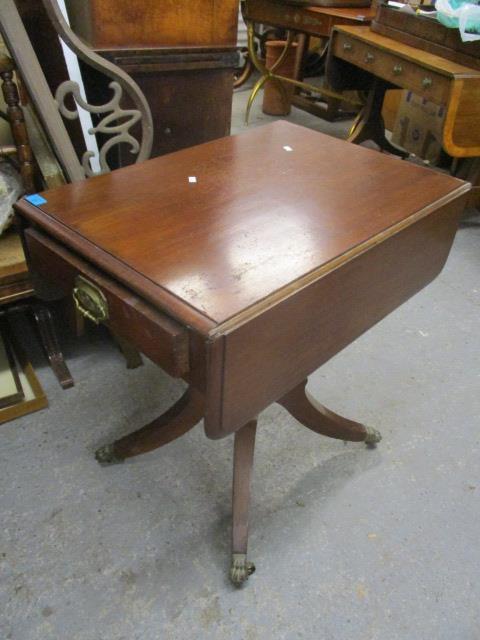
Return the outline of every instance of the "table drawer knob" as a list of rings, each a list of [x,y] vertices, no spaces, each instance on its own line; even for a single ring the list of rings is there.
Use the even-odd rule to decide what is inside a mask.
[[[80,314],[97,324],[104,322],[109,319],[108,303],[102,291],[94,284],[86,279],[82,276],[78,275],[75,280],[75,286],[73,290],[73,296],[76,307]]]
[[[393,68],[393,71],[394,75],[399,75],[402,73],[403,69],[401,65],[400,64],[396,64]]]
[[[370,52],[368,52],[365,56],[365,62],[372,62],[375,58],[374,54],[373,54]]]
[[[353,49],[353,45],[349,42],[345,42],[343,45],[343,50],[346,51],[352,51]]]
[[[433,82],[431,78],[429,77],[425,77],[422,81],[422,87],[425,89],[432,87]]]

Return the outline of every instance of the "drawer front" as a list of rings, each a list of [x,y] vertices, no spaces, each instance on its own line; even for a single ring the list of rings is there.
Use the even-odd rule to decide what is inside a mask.
[[[29,265],[35,276],[39,277],[62,292],[65,296],[74,295],[83,312],[95,317],[115,333],[128,341],[171,375],[179,378],[189,371],[189,345],[187,329],[169,317],[156,310],[127,289],[120,285],[50,238],[32,229],[26,229],[25,234]]]
[[[448,78],[414,63],[370,45],[348,35],[338,32],[334,35],[333,51],[334,55],[402,88],[410,90],[426,99],[439,104],[446,104],[448,100],[450,82]]]

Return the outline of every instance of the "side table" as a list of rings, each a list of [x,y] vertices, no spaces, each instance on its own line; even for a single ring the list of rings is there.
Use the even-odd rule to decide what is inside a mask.
[[[448,255],[471,185],[456,179],[280,120],[238,136],[224,138],[37,195],[30,203],[27,196],[15,206],[21,219],[31,268],[60,297],[73,296],[81,313],[127,339],[170,374],[186,381],[189,387],[182,398],[163,415],[137,431],[97,450],[97,460],[108,464],[144,453],[177,439],[203,419],[206,436],[215,440],[235,433],[233,487],[233,530],[231,578],[236,585],[244,582],[254,568],[247,558],[248,512],[257,416],[274,401],[281,404],[294,418],[314,432],[338,439],[376,444],[381,438],[377,429],[337,415],[311,398],[306,390],[307,376],[431,281],[440,272]]]

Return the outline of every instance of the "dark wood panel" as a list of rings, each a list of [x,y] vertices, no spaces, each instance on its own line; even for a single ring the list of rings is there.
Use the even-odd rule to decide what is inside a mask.
[[[80,274],[96,285],[103,293],[108,303],[109,317],[105,324],[116,335],[123,337],[173,376],[182,377],[189,371],[188,342],[188,334],[186,329],[167,316],[152,308],[124,287],[114,282],[107,276],[102,274],[53,240],[32,229],[26,229],[25,234],[29,263],[35,278],[35,283],[39,296],[44,298],[45,284],[52,286],[58,290],[58,295],[71,296],[75,283],[76,277]]]
[[[209,346],[210,350],[205,428],[208,437],[217,438],[236,430],[281,396],[427,284],[438,274],[446,261],[467,196],[465,194],[334,270],[305,288],[218,339]]]
[[[111,50],[99,48],[98,53],[124,70],[135,80],[146,97],[152,113],[154,129],[154,137],[151,156],[154,157],[206,142],[230,134],[233,87],[233,72],[236,62],[236,52],[231,48],[219,47],[211,48],[193,47],[186,49],[142,49],[128,48]],[[108,84],[99,73],[86,68],[84,74],[87,93],[92,103],[99,104],[106,102],[112,96]],[[128,147],[124,145],[115,149],[118,158],[110,158],[112,168],[132,164],[135,160]],[[140,137],[140,126],[131,133]],[[125,106],[129,106],[125,99]]]
[[[185,71],[174,74],[163,74],[135,73],[134,77],[142,90],[148,98],[154,119],[155,132],[152,153],[153,157],[193,146],[228,135],[230,131],[233,89],[233,69]]]
[[[233,89],[233,70],[237,56],[231,49],[219,48],[214,49],[192,48],[191,49],[99,50],[98,53],[119,66],[136,81],[147,98],[152,113],[154,128],[154,138],[151,156],[154,157],[206,142],[229,134],[230,130]],[[108,96],[106,85],[103,85],[102,95],[98,95],[99,81],[94,75],[87,75],[89,90],[97,101],[105,100]],[[122,149],[118,166],[126,166],[135,160],[127,149]]]

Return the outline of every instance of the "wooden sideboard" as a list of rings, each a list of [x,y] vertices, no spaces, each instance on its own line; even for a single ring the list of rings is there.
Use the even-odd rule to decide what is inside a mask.
[[[351,141],[358,142],[371,138],[382,146],[380,114],[382,100],[385,89],[394,86],[410,90],[426,99],[445,107],[446,113],[444,122],[442,143],[445,151],[455,158],[472,158],[480,156],[480,71],[454,62],[373,32],[368,27],[342,26],[333,30],[328,71],[329,81],[333,87],[339,90],[372,84],[371,95],[362,118],[358,122],[351,135]]]

